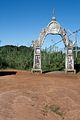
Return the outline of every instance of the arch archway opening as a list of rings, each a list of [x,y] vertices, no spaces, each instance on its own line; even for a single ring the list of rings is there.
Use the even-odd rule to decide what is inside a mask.
[[[63,71],[65,68],[65,60],[64,47],[65,47],[61,36],[60,35],[56,35],[48,34],[50,35],[46,36],[45,40],[41,48],[41,62],[42,60],[41,65],[42,71],[44,72],[59,71]]]

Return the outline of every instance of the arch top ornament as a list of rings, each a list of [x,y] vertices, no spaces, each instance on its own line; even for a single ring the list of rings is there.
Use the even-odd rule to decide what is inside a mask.
[[[45,38],[48,34],[56,35],[60,35],[62,38],[63,42],[65,46],[69,46],[73,47],[73,44],[69,39],[67,35],[67,34],[66,30],[62,28],[60,24],[57,22],[55,17],[53,17],[51,21],[47,26],[46,28],[42,29],[42,31],[41,31],[39,36],[37,40],[34,42],[33,43],[33,47],[37,47],[37,46],[41,47],[43,45]]]

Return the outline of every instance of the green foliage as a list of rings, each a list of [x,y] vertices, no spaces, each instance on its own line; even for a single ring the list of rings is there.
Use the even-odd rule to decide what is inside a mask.
[[[52,52],[42,51],[42,69],[45,71],[54,71],[63,70],[65,66],[65,57],[64,53],[60,52],[62,51],[58,52]]]
[[[74,60],[76,72],[79,72],[80,70],[80,47],[77,47],[77,49],[74,47],[73,51],[74,49]],[[77,50],[77,51],[76,52],[76,50]]]
[[[33,51],[32,47],[20,46],[20,47],[9,45],[1,47],[0,48],[0,68],[9,68],[22,69],[26,69],[24,70],[29,69],[33,68],[32,67],[33,62],[32,64],[33,61]]]
[[[26,69],[30,70],[32,69],[33,61],[33,53],[34,55],[33,49],[32,47],[20,46],[20,47],[9,45],[5,46],[0,47],[0,69],[10,68],[19,69],[28,70]],[[46,71],[60,71],[65,69],[65,54],[62,52],[61,51],[57,52],[52,52],[48,51],[45,49],[46,50],[42,50],[41,52],[42,64],[41,62],[42,66],[42,70],[45,72]],[[80,65],[80,51],[78,51],[78,55],[77,60],[78,68]],[[75,64],[76,62],[76,57],[75,59]],[[75,56],[75,51],[74,54]],[[78,69],[80,69],[79,67]]]

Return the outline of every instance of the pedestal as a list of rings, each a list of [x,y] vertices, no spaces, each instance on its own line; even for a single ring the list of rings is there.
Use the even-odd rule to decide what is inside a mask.
[[[74,59],[73,52],[73,48],[71,47],[66,47],[65,52],[65,73],[70,72],[74,72],[75,74],[74,63]]]
[[[32,72],[41,72],[42,74],[41,63],[41,48],[38,46],[34,48],[34,54],[33,67]]]

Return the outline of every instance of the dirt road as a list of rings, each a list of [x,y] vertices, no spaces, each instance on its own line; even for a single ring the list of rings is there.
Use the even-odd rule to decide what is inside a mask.
[[[52,73],[40,74],[34,73],[34,74],[28,71],[17,71],[16,75],[14,75],[0,76],[0,120],[80,120],[80,76],[78,73],[77,75],[69,74],[66,75],[63,73],[56,72]]]

